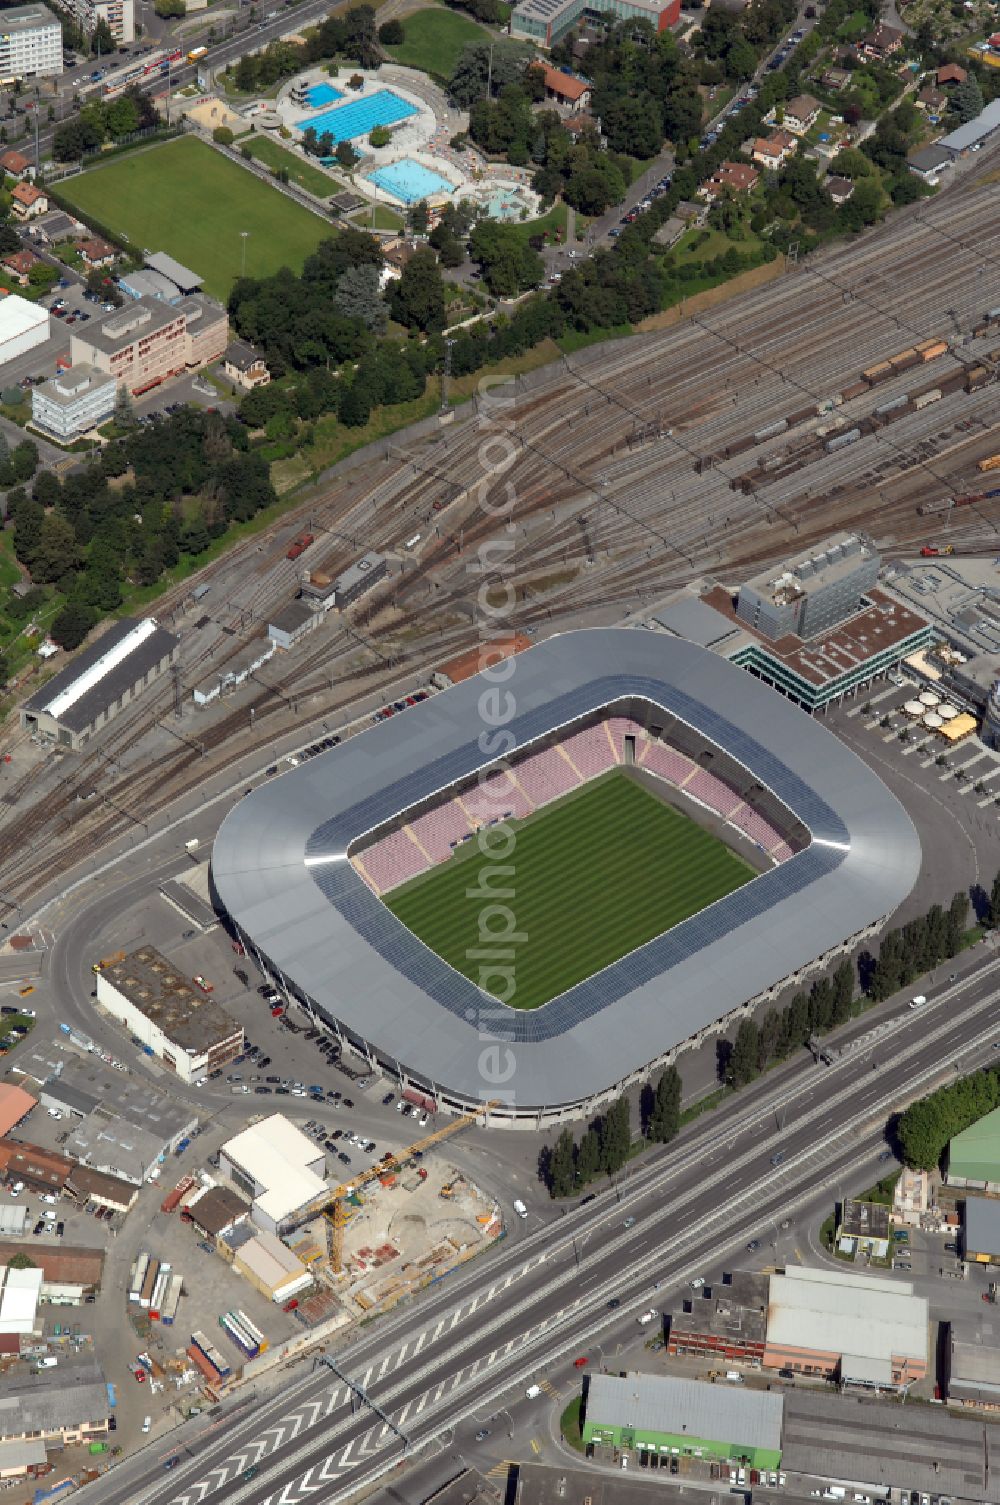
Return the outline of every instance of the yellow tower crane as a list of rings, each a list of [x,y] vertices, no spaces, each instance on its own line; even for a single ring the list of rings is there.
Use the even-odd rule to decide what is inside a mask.
[[[389,1152],[377,1163],[336,1188],[323,1210],[331,1229],[329,1262],[333,1272],[339,1274],[343,1267],[344,1228],[348,1219],[346,1204],[351,1195],[368,1183],[383,1176],[396,1174],[408,1159],[482,1119],[486,1120],[490,1111],[500,1105],[500,1100],[493,1100],[474,1112],[470,1112],[450,1120],[447,1124],[408,1146],[397,1154]]]

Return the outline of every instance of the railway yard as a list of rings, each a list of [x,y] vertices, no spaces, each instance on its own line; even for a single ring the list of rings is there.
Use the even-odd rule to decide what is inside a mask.
[[[257,752],[262,766],[277,738],[300,728],[303,738],[365,724],[380,703],[425,683],[434,666],[498,624],[544,635],[559,626],[623,620],[695,578],[733,582],[759,566],[844,527],[868,533],[886,554],[915,552],[930,538],[971,554],[998,552],[1000,501],[976,466],[1000,449],[995,384],[1000,361],[1000,326],[986,317],[1000,302],[1000,206],[984,165],[952,190],[914,206],[848,246],[822,253],[763,287],[660,332],[590,347],[526,377],[492,386],[429,437],[398,437],[313,492],[267,531],[250,538],[155,603],[155,615],[180,636],[179,673],[160,682],[115,721],[113,757],[96,740],[82,754],[43,753],[10,724],[0,750],[11,754],[0,793],[0,893],[22,906],[119,835],[148,825],[178,797],[215,771]],[[336,574],[369,548],[389,557],[389,579],[344,615],[332,614],[307,640],[274,657],[231,697],[198,710],[191,699],[192,686],[247,645],[294,594],[304,567]],[[286,558],[289,539],[305,525],[317,538],[301,561]],[[482,604],[485,580],[504,607],[488,615]],[[210,587],[196,604],[192,584]]]

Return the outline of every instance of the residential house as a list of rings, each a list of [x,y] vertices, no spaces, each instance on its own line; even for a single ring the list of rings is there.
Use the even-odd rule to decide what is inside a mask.
[[[916,152],[909,158],[907,164],[909,169],[924,180],[933,183],[937,181],[938,174],[952,163],[953,157],[947,149],[937,145],[931,145]]]
[[[67,214],[59,210],[52,210],[38,218],[32,225],[30,234],[36,241],[47,244],[57,244],[80,234],[85,229],[82,225]]]
[[[944,92],[932,86],[927,86],[918,93],[915,100],[917,107],[925,110],[931,115],[939,115],[947,108],[948,98]]]
[[[231,380],[248,390],[268,384],[272,378],[262,355],[247,343],[242,341],[234,341],[226,349],[223,359],[223,372]]]
[[[818,119],[821,107],[818,101],[811,96],[802,94],[786,102],[783,108],[783,126],[797,136],[803,135],[811,129]]]
[[[740,194],[752,191],[759,180],[760,170],[743,163],[724,161],[711,177],[702,184],[697,193],[711,202],[727,191],[733,194]]]
[[[776,171],[784,164],[788,157],[794,154],[798,145],[798,139],[788,131],[781,129],[772,132],[767,138],[758,137],[754,140],[751,153],[754,161],[769,170]]]
[[[77,242],[75,247],[86,267],[91,270],[98,269],[103,269],[112,265],[118,256],[118,250],[114,245],[101,237],[88,237]]]
[[[567,117],[563,122],[563,128],[574,138],[578,138],[591,130],[596,133],[603,143],[599,120],[589,113],[581,112]]]
[[[825,187],[833,203],[838,207],[849,200],[854,190],[854,183],[849,179],[835,175],[830,175],[825,182]]]
[[[936,80],[939,87],[947,85],[964,83],[968,76],[966,70],[957,64],[950,63],[943,66],[937,70]]]
[[[34,167],[30,160],[21,153],[13,149],[8,149],[0,153],[0,168],[6,174],[20,180],[34,176]]]
[[[905,32],[884,22],[880,23],[863,37],[858,45],[859,55],[877,61],[882,61],[901,50],[906,36]]]
[[[29,274],[33,267],[43,265],[41,259],[29,250],[23,249],[3,256],[2,261],[2,266],[19,286],[27,287],[29,283]]]
[[[839,92],[849,84],[851,77],[850,71],[841,67],[835,66],[828,69],[822,76],[820,81],[824,87],[834,92]]]
[[[539,68],[542,74],[546,101],[554,103],[571,113],[575,113],[589,109],[591,96],[591,84],[583,79],[546,64],[539,64]]]
[[[18,182],[11,193],[11,205],[14,216],[22,221],[26,221],[46,213],[49,207],[48,197],[43,190],[28,182]]]

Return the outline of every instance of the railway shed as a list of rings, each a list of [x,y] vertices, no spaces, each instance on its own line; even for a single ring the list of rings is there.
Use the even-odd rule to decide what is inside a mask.
[[[24,703],[20,712],[21,726],[47,740],[75,751],[171,667],[177,656],[179,639],[158,625],[155,619],[124,618],[112,624],[107,631]]]

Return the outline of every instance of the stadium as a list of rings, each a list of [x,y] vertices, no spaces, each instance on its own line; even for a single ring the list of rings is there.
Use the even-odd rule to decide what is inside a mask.
[[[492,1125],[539,1127],[594,1111],[631,1084],[878,931],[910,891],[920,869],[920,842],[906,813],[873,772],[814,719],[727,661],[693,645],[640,630],[596,629],[558,635],[357,735],[242,799],[219,828],[211,863],[216,899],[245,945],[285,993],[337,1032],[346,1048],[442,1111],[462,1112],[493,1101]]]

